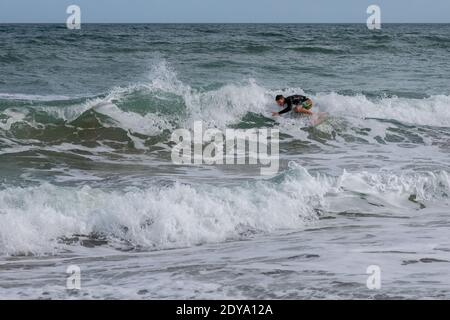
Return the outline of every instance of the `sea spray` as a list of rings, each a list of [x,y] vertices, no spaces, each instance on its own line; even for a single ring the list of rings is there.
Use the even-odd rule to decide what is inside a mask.
[[[245,238],[256,233],[272,232],[278,230],[299,230],[306,225],[317,220],[321,214],[331,214],[339,207],[352,207],[353,199],[363,196],[369,208],[374,201],[387,208],[414,210],[421,209],[417,202],[440,202],[449,204],[450,184],[448,172],[405,173],[401,175],[385,172],[374,173],[362,172],[345,172],[337,177],[320,174],[312,175],[304,168],[292,162],[289,170],[273,178],[236,187],[224,187],[177,183],[164,187],[131,188],[121,191],[109,191],[88,187],[59,187],[49,184],[32,187],[10,187],[0,190],[0,206],[2,210],[0,229],[0,251],[4,254],[16,254],[25,253],[40,254],[51,253],[67,247],[63,239],[78,235],[100,235],[113,244],[119,242],[127,246],[151,249],[163,249]]]

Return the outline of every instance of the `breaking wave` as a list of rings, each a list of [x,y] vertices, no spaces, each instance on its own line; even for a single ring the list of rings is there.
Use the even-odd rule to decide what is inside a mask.
[[[436,201],[449,206],[450,180],[447,172],[432,172],[396,174],[385,172],[372,173],[366,172],[355,173],[345,172],[341,176],[313,175],[295,163],[291,163],[289,170],[270,180],[248,183],[238,187],[227,187],[174,183],[170,185],[111,191],[88,187],[58,187],[47,183],[33,187],[10,187],[0,190],[0,253],[13,255],[20,254],[50,254],[82,245],[84,239],[103,244],[108,244],[119,249],[164,249],[227,241],[246,238],[256,233],[284,230],[298,230],[318,219],[321,215],[332,214],[341,205],[345,208],[351,208],[357,202],[359,210],[371,211],[381,207],[395,207],[397,213],[402,206],[409,211],[422,208]]]
[[[304,93],[301,88],[291,88],[278,91],[265,88],[252,79],[244,80],[240,83],[231,83],[214,90],[206,91],[195,89],[179,80],[175,72],[165,62],[154,66],[149,76],[149,81],[125,87],[118,87],[103,95],[83,99],[79,97],[0,94],[0,128],[3,136],[8,131],[20,132],[29,128],[37,128],[41,130],[49,130],[55,126],[82,127],[88,125],[96,127],[115,127],[120,129],[154,137],[163,131],[181,127],[190,128],[195,120],[201,120],[209,127],[223,128],[250,122],[256,126],[264,126],[271,122],[270,112],[278,109],[273,102],[274,95],[281,92],[287,94]],[[357,124],[371,126],[360,122],[370,118],[395,121],[408,125],[446,127],[450,127],[450,96],[438,95],[422,99],[413,99],[397,97],[381,97],[377,99],[370,99],[363,95],[349,96],[333,93],[320,93],[313,95],[306,93],[314,99],[318,110],[328,113],[331,118],[343,118]],[[283,118],[279,123],[283,126]]]

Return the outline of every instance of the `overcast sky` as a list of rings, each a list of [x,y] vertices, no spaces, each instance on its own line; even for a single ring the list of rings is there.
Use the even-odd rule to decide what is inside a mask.
[[[379,0],[375,1],[365,0],[70,0],[0,0],[0,23],[65,22],[67,17],[66,9],[69,4],[76,4],[81,7],[82,23],[94,22],[113,23],[135,22],[148,23],[171,23],[194,22],[205,23],[209,22],[222,23],[230,23],[234,22],[249,23],[264,22],[309,23],[319,22],[330,23],[342,22],[357,23],[365,23],[368,16],[366,12],[367,7],[372,4],[377,4],[381,7],[382,22],[416,22],[420,23],[441,22],[450,22],[450,0]]]

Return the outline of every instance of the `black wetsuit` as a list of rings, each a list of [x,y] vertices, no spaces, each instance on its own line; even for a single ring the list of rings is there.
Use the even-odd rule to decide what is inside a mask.
[[[309,98],[305,96],[301,95],[293,95],[286,98],[285,99],[285,104],[287,104],[287,107],[278,113],[280,115],[289,112],[296,106],[300,106],[308,100],[309,100]]]

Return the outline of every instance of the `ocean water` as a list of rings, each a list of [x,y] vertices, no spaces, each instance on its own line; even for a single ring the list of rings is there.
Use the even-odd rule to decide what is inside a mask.
[[[0,298],[30,299],[167,299],[191,298],[294,299],[407,299],[450,298],[450,84],[450,25],[383,25],[382,30],[371,31],[364,25],[255,25],[162,25],[82,25],[82,30],[68,30],[62,25],[0,25]],[[276,128],[280,130],[280,171],[272,177],[261,176],[252,165],[175,165],[171,160],[171,133],[178,128],[192,129],[194,121],[203,121],[206,128]],[[328,120],[314,128],[305,121],[288,115],[273,120],[270,112],[279,110],[274,101],[275,94],[305,94],[316,102],[313,111],[328,112]],[[81,290],[67,290],[67,268],[73,264],[81,268]],[[381,273],[381,289],[367,288],[367,267],[378,266]]]

